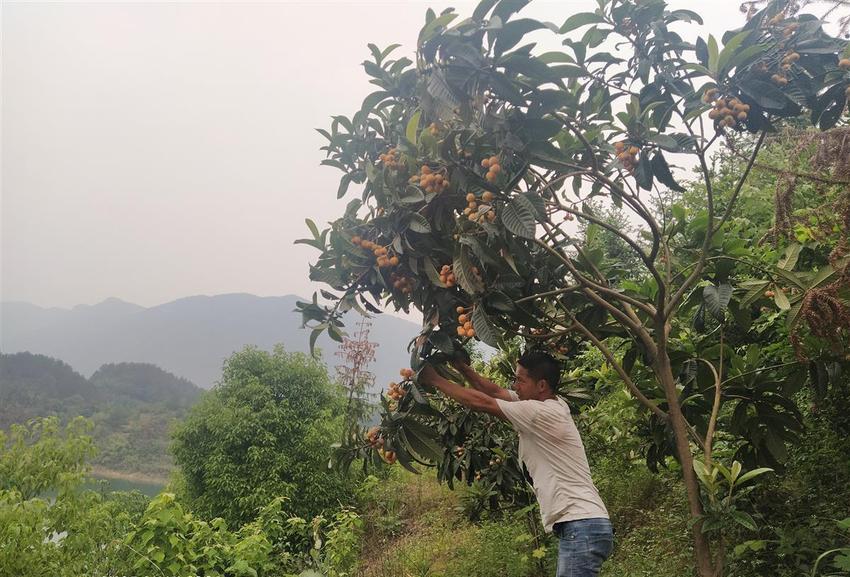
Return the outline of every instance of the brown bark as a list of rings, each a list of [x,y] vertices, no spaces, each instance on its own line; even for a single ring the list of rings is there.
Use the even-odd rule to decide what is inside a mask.
[[[703,513],[698,482],[693,466],[693,458],[688,440],[687,423],[680,407],[678,395],[665,342],[665,346],[659,346],[655,366],[655,372],[664,390],[668,405],[669,422],[673,432],[676,449],[681,464],[691,517],[696,519]],[[701,530],[701,522],[693,523],[692,531],[697,569],[700,577],[716,577],[709,541]]]

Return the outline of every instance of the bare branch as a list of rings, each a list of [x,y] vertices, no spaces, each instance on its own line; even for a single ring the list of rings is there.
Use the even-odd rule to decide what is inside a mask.
[[[565,308],[565,311],[572,321],[576,328],[584,334],[604,356],[621,378],[629,390],[638,400],[642,404],[664,421],[668,421],[668,414],[647,398],[638,388],[605,344],[601,341],[584,325],[578,321],[572,311]]]

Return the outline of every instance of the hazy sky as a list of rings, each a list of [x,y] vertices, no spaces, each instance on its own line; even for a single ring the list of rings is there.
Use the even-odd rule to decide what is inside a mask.
[[[248,292],[261,295],[312,294],[307,264],[318,253],[293,241],[308,234],[303,220],[308,216],[322,224],[341,213],[343,204],[334,199],[340,172],[320,165],[323,138],[313,129],[328,126],[330,114],[352,114],[373,88],[360,65],[369,55],[366,44],[403,43],[403,53],[411,53],[428,5],[438,10],[452,4],[468,15],[475,2],[311,2],[259,3],[2,3],[2,300],[24,300],[46,306],[70,306],[115,297],[148,306],[191,295]],[[570,13],[594,8],[595,1],[534,2],[523,14],[561,24]],[[716,33],[743,23],[735,1],[712,1],[704,30]],[[670,3],[674,7],[699,5],[684,0]]]

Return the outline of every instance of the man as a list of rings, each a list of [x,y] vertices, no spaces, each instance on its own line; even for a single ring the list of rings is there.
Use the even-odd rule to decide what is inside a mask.
[[[420,373],[420,381],[434,386],[446,395],[471,409],[492,414],[511,423],[519,434],[519,455],[532,477],[534,490],[539,502],[544,529],[559,536],[559,557],[556,577],[595,577],[611,552],[613,540],[612,530],[607,511],[592,481],[583,444],[566,403],[555,394],[559,382],[560,368],[558,362],[548,353],[532,351],[522,355],[518,361],[512,392],[477,374],[466,362],[453,361],[453,365],[474,387],[469,389],[441,377],[430,365]]]

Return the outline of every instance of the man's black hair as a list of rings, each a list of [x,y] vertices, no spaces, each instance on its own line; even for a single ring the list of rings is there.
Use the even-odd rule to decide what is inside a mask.
[[[522,354],[518,360],[518,363],[527,370],[530,376],[536,381],[542,379],[546,380],[552,392],[556,392],[559,384],[561,367],[557,360],[551,355],[546,352],[538,350],[528,350]]]

